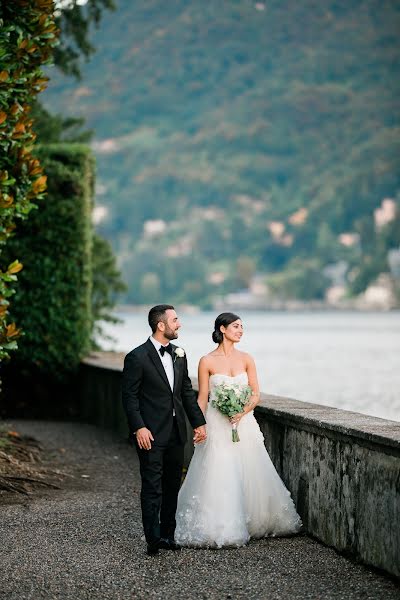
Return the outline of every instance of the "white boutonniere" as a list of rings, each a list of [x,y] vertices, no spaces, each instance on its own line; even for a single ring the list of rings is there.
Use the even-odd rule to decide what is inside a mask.
[[[179,347],[176,347],[175,349],[175,353],[177,357],[182,358],[185,356],[185,352],[183,348]]]

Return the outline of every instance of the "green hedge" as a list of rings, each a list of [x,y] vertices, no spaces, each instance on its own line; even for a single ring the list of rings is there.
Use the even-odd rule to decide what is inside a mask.
[[[12,315],[22,328],[24,334],[19,341],[19,351],[12,362],[25,374],[46,374],[61,379],[77,367],[81,358],[89,351],[93,321],[91,305],[92,281],[92,233],[91,215],[94,181],[94,160],[89,147],[77,144],[59,144],[39,147],[38,154],[48,178],[48,194],[27,222],[21,225],[18,237],[8,243],[13,256],[17,256],[23,263],[25,268],[20,275],[18,288],[12,307]]]

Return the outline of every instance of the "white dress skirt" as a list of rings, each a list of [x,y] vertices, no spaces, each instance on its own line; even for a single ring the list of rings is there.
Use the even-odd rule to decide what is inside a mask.
[[[253,413],[247,413],[238,424],[239,442],[232,442],[232,429],[229,419],[212,406],[210,401],[207,412],[207,441],[196,446],[186,477],[179,493],[176,517],[177,523],[175,534],[175,541],[183,546],[202,547],[242,546],[251,539],[297,533],[301,527],[301,521],[290,495],[279,476],[265,448],[263,436]],[[212,399],[215,386],[225,382],[248,385],[247,373],[243,372],[235,377],[219,374],[210,375],[210,400]]]

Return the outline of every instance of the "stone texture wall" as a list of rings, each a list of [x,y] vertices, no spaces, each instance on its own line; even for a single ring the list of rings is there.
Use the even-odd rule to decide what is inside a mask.
[[[264,435],[266,446],[277,469],[292,495],[307,531],[322,541],[367,563],[383,569],[400,577],[400,424],[359,414],[282,398],[263,396],[262,406],[257,409],[257,418]]]
[[[267,449],[276,468],[292,495],[307,532],[338,550],[399,577],[400,573],[400,423],[286,398],[262,395],[260,406],[254,412],[263,432]],[[81,373],[82,416],[93,423],[127,432],[120,399],[121,360],[99,354],[83,362]],[[185,454],[189,461],[192,449],[189,445]]]

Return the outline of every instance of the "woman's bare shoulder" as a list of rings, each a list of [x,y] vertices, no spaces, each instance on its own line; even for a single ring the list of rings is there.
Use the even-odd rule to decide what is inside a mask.
[[[212,360],[218,353],[218,348],[216,348],[208,353],[201,358],[203,359]]]
[[[240,350],[236,349],[236,351],[242,358],[246,358],[250,357],[251,359],[251,355],[247,352]]]
[[[208,368],[206,369],[212,370],[212,366],[215,362],[215,358],[216,354],[215,355],[215,350],[214,350],[209,353],[201,357],[199,363],[199,367]]]
[[[212,362],[212,358],[211,353],[209,353],[207,354],[202,356],[199,361],[199,365],[203,365],[205,366]]]
[[[254,364],[254,359],[251,354],[250,354],[247,352],[237,350],[243,360],[246,364]]]

